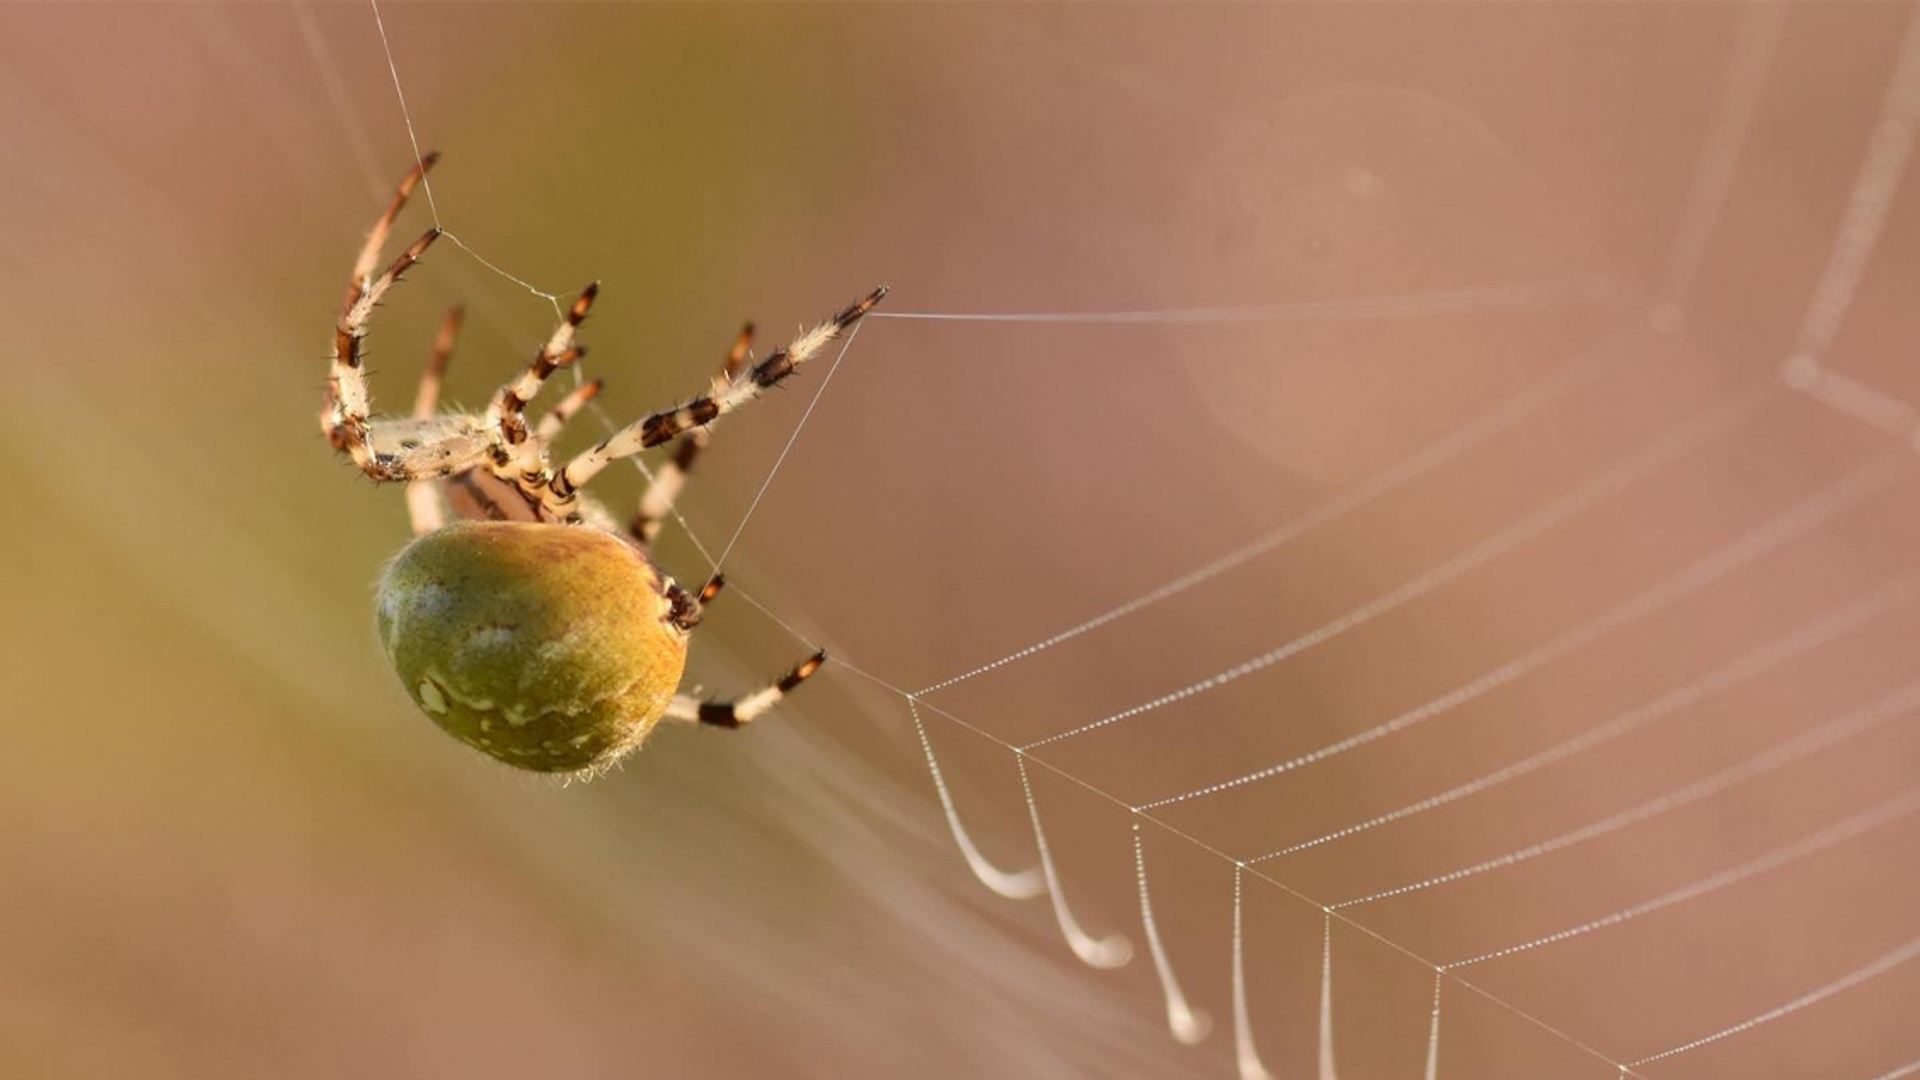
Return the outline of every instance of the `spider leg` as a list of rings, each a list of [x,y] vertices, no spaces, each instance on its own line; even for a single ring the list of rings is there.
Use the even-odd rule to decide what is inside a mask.
[[[723,574],[716,573],[697,595],[690,594],[676,582],[668,581],[666,594],[670,605],[669,621],[684,633],[692,633],[704,619],[706,607],[725,589],[726,580]],[[598,506],[591,497],[583,494],[579,502],[584,516],[588,516]]]
[[[614,518],[613,514],[596,500],[583,493],[574,508],[581,522],[586,525],[617,536],[620,535],[620,529]]]
[[[398,479],[371,449],[368,438],[370,401],[360,349],[373,311],[385,294],[440,235],[439,228],[430,229],[377,277],[374,272],[398,214],[437,156],[429,154],[403,179],[386,211],[377,221],[355,263],[336,328],[326,399],[320,416],[322,429],[335,449],[351,456],[359,468],[376,479]]]
[[[706,608],[724,591],[726,579],[723,573],[715,573],[697,595],[692,598],[693,611],[690,618],[683,628],[690,631],[704,619]]]
[[[525,408],[555,370],[571,363],[584,353],[574,342],[575,333],[587,315],[597,295],[598,283],[592,283],[582,291],[551,336],[538,352],[526,371],[514,382],[500,388],[489,405],[485,418],[485,426],[498,428],[505,443],[514,450],[516,458],[522,458],[521,448],[530,441],[530,433],[524,417]]]
[[[427,419],[436,412],[442,381],[463,323],[464,309],[456,305],[448,311],[436,336],[428,366],[417,389],[412,416],[416,419]]]
[[[541,444],[548,444],[559,435],[569,420],[603,389],[603,380],[596,378],[580,385],[559,402],[543,417],[535,431],[535,437]]]
[[[414,480],[408,482],[405,488],[405,495],[412,531],[415,536],[422,536],[436,531],[444,526],[448,512],[437,480]]]
[[[380,261],[382,251],[401,212],[412,193],[423,181],[426,171],[432,168],[439,158],[438,152],[430,152],[424,156],[399,184],[387,208],[370,232],[356,260],[350,279],[343,310],[350,310],[365,290]]]
[[[726,702],[702,702],[687,695],[675,695],[664,714],[666,718],[730,728],[737,728],[760,717],[819,669],[826,662],[826,654],[822,650],[799,664],[778,680],[756,691]]]
[[[629,526],[630,533],[643,547],[649,549],[657,538],[665,518],[671,513],[697,460],[710,443],[711,430],[703,427],[684,432],[675,443],[672,457],[658,469],[642,496],[638,513]],[[755,326],[749,322],[740,330],[720,372],[713,379],[709,393],[715,395],[723,394],[730,388],[749,359]]]
[[[373,279],[337,323],[335,349],[329,381],[328,400],[322,412],[322,426],[334,448],[351,456],[357,466],[377,480],[403,479],[390,462],[373,452],[369,440],[370,401],[361,356],[361,345],[371,313],[389,289],[415,264],[441,233],[436,227],[423,235],[377,278]]]
[[[886,287],[881,287],[751,368],[721,391],[702,395],[677,408],[643,418],[571,460],[550,483],[555,509],[563,512],[577,490],[611,462],[667,442],[688,431],[699,429],[758,397],[763,390],[778,384],[857,322],[886,295]]]
[[[457,306],[449,310],[436,337],[429,363],[416,392],[413,414],[415,420],[429,420],[436,412],[441,384],[463,321],[463,310]],[[448,508],[439,483],[432,479],[414,479],[407,482],[405,496],[412,528],[416,537],[435,531],[444,526],[448,513]]]

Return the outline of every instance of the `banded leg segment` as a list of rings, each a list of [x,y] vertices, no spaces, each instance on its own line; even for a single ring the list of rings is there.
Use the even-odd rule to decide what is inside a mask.
[[[404,479],[399,463],[373,452],[368,439],[370,400],[360,351],[371,313],[384,296],[421,257],[441,233],[437,228],[428,231],[399,257],[382,275],[372,281],[337,323],[335,349],[329,381],[328,399],[322,414],[322,426],[335,450],[350,454],[357,466],[376,480]]]
[[[381,259],[382,252],[400,213],[410,197],[423,181],[425,174],[439,160],[438,152],[430,152],[423,157],[399,184],[387,208],[368,235],[354,265],[342,311],[350,311],[365,291]]]
[[[571,392],[559,402],[544,416],[535,430],[534,437],[542,444],[548,444],[559,435],[570,419],[603,389],[604,383],[603,379],[595,378],[584,383]]]
[[[765,390],[780,383],[856,323],[887,294],[883,286],[756,365],[718,392],[705,394],[673,410],[653,414],[620,431],[597,446],[574,458],[552,481],[551,488],[559,503],[563,506],[581,486],[614,461],[667,442],[684,433],[701,428],[758,397]]]
[[[518,380],[501,388],[494,396],[484,418],[488,427],[497,426],[505,443],[516,450],[516,455],[523,460],[528,456],[519,449],[529,442],[530,433],[524,418],[525,407],[536,395],[553,372],[577,360],[585,351],[574,343],[575,334],[593,305],[599,287],[597,282],[588,285],[578,296],[556,329]]]
[[[545,456],[545,444],[532,436],[525,419],[525,408],[557,369],[570,365],[586,353],[583,347],[574,342],[575,333],[591,308],[598,291],[598,283],[590,284],[580,293],[547,342],[537,352],[529,367],[518,379],[497,391],[482,419],[482,429],[494,435],[500,442],[492,451],[491,471],[497,478],[516,487],[522,499],[542,518],[549,513],[551,473]],[[570,508],[568,520],[577,521],[581,518]]]
[[[811,676],[826,662],[826,653],[822,650],[802,662],[774,683],[741,697],[726,702],[703,702],[686,695],[676,695],[665,713],[667,718],[728,728],[737,728],[760,717]]]
[[[322,429],[336,450],[350,455],[360,469],[377,480],[403,479],[399,464],[373,452],[368,435],[371,402],[362,361],[362,345],[372,313],[383,298],[440,235],[438,227],[429,230],[377,277],[374,272],[398,215],[438,155],[427,155],[402,181],[386,211],[378,219],[354,264],[335,334],[326,399],[320,416]]]
[[[638,513],[629,526],[630,534],[645,548],[650,549],[680,495],[695,464],[711,441],[711,430],[703,427],[684,432],[676,442],[672,457],[658,469],[642,496]],[[754,335],[754,325],[750,322],[743,326],[709,390],[710,395],[723,394],[731,387],[747,364]]]

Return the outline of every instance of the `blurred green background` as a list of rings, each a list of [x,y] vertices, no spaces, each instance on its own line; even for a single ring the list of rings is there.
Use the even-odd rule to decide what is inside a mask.
[[[1222,582],[935,700],[1016,744],[1107,715],[1260,653],[1445,558],[1771,369],[1791,346],[1871,130],[1908,11],[1892,4],[1795,7],[1770,55],[1753,130],[1697,252],[1678,240],[1756,10],[1733,5],[820,6],[392,3],[382,8],[445,226],[509,272],[555,294],[605,282],[586,340],[610,415],[633,418],[700,387],[745,317],[770,341],[887,282],[891,312],[1065,312],[1326,301],[1529,285],[1560,289],[1550,304],[1234,325],[870,322],[728,561],[733,583],[867,672],[910,689],[971,669],[1136,595],[1326,501],[1583,356],[1606,374],[1498,444]],[[315,430],[331,322],[357,243],[413,157],[369,7],[361,4],[10,4],[0,7],[0,338],[11,493],[0,570],[0,1076],[1230,1076],[1227,866],[1150,829],[1159,916],[1183,981],[1220,1030],[1199,1050],[1171,1043],[1148,964],[1102,975],[1071,961],[1044,908],[990,897],[952,852],[902,700],[840,666],[748,733],[666,730],[614,776],[569,788],[508,772],[454,745],[413,712],[372,641],[370,583],[407,534],[403,502],[336,460]],[[1886,447],[1883,435],[1809,403],[1779,400],[1731,443],[1319,658],[1047,757],[1125,801],[1153,799],[1322,743],[1432,695],[1665,575]],[[1391,748],[1274,800],[1195,804],[1178,825],[1236,854],[1261,851],[1503,762],[1898,572],[1916,537],[1911,482],[1686,610],[1527,683],[1461,733]],[[1911,822],[1795,884],[1500,979],[1491,988],[1611,1052],[1664,1045],[1793,994],[1906,931],[1919,899]],[[1872,747],[1508,893],[1398,916],[1383,932],[1426,955],[1460,954],[1696,877],[1905,777],[1920,742],[1898,731]],[[1761,731],[1788,731],[1898,669],[1916,630],[1912,618],[1711,718],[1427,831],[1304,865],[1290,881],[1317,898],[1525,841],[1528,819],[1586,820]],[[545,338],[548,304],[444,243],[380,313],[370,342],[376,400],[406,402],[444,307],[470,311],[448,396],[477,404]],[[1321,912],[1263,889],[1248,902],[1255,1032],[1276,1075],[1312,1069]],[[1339,955],[1342,1076],[1407,1075],[1422,1065],[1431,971],[1356,938]],[[1892,1054],[1919,980],[1905,981],[1676,1075],[1862,1075]],[[1068,892],[1088,929],[1139,935],[1127,814],[1046,770],[1035,777]],[[818,371],[723,426],[683,508],[709,545],[731,535],[820,383]],[[1834,362],[1914,401],[1909,302],[1920,229],[1903,195]],[[1449,1022],[1445,1076],[1612,1076],[1587,1055],[1490,1004],[1463,997]],[[996,862],[1031,862],[1025,807],[1005,749],[930,717],[966,819]],[[688,679],[721,694],[785,668],[805,646],[743,599],[727,599],[700,631]],[[1636,996],[1690,942],[1676,1002]],[[707,567],[674,527],[662,561],[690,582]],[[598,485],[616,509],[638,496],[639,475],[622,469]],[[398,235],[432,222],[418,199]]]

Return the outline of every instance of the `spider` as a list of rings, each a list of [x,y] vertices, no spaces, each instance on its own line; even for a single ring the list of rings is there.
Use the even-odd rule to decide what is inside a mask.
[[[584,355],[574,336],[598,296],[597,282],[581,292],[524,373],[495,392],[483,413],[437,411],[439,388],[460,327],[461,310],[452,310],[441,328],[409,417],[373,419],[361,351],[371,317],[389,291],[442,234],[431,228],[384,270],[375,274],[396,219],[438,155],[426,155],[405,177],[359,253],[339,317],[321,425],[332,446],[375,481],[404,483],[414,538],[385,568],[376,591],[377,630],[390,662],[419,709],[452,736],[510,766],[550,773],[598,773],[638,746],[662,719],[736,728],[764,714],[823,665],[825,652],[817,652],[771,683],[730,701],[702,702],[678,692],[690,634],[725,583],[718,571],[697,595],[680,587],[652,561],[651,546],[709,438],[709,424],[784,380],[867,313],[886,293],[884,286],[751,366],[752,324],[741,331],[707,390],[674,409],[646,416],[555,468],[547,452],[570,418],[601,390],[599,379],[581,384],[532,426],[525,409],[551,375]],[[674,446],[625,527],[582,486],[616,460],[669,442]]]

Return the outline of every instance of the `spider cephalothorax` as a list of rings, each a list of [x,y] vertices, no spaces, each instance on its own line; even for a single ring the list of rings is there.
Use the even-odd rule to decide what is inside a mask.
[[[886,293],[877,290],[757,364],[749,364],[752,327],[744,328],[708,390],[684,404],[633,423],[554,469],[547,451],[569,418],[600,390],[598,380],[581,384],[531,427],[524,412],[551,374],[583,355],[573,337],[598,296],[595,284],[582,291],[524,373],[496,392],[484,413],[437,412],[438,387],[461,322],[456,309],[443,326],[409,417],[373,419],[360,349],[372,313],[390,289],[441,234],[432,228],[383,271],[376,273],[382,249],[403,206],[436,158],[430,154],[405,178],[359,254],[338,323],[322,427],[334,447],[375,480],[404,482],[415,538],[388,566],[377,589],[378,628],[390,660],[419,707],[447,732],[507,764],[543,772],[596,771],[637,746],[662,718],[736,727],[756,718],[819,668],[826,657],[817,653],[771,684],[732,701],[702,703],[678,692],[689,635],[724,583],[717,573],[695,597],[655,566],[648,550],[708,438],[708,425],[787,377],[869,311]],[[671,441],[675,448],[642,497],[638,513],[625,528],[581,487],[613,461]]]

